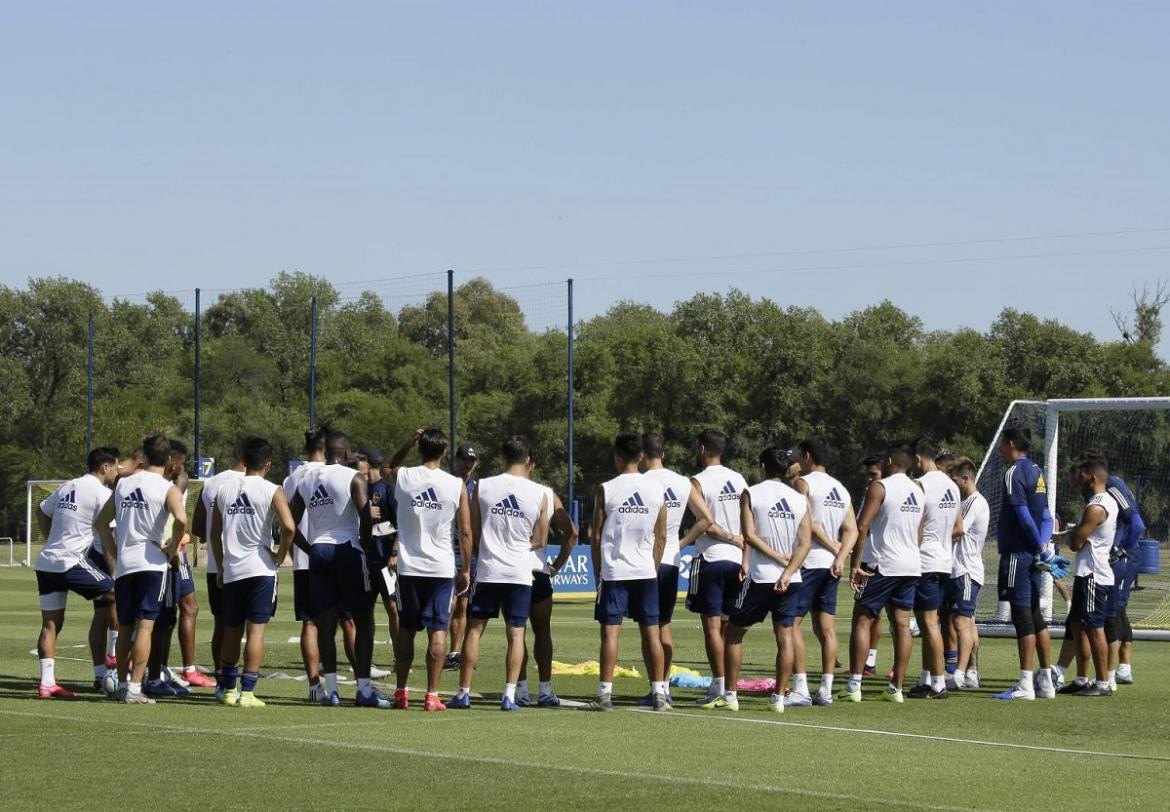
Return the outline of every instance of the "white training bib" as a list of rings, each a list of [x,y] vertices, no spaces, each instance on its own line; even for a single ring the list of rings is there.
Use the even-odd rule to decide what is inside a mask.
[[[313,469],[324,465],[323,461],[305,461],[293,469],[285,479],[282,485],[286,498],[291,504],[303,480]],[[309,569],[308,555],[294,545],[292,552],[292,563],[294,571]],[[307,498],[301,497],[305,502],[306,508],[298,524],[298,529],[307,541],[309,537]]]
[[[524,477],[506,473],[481,479],[477,491],[481,525],[480,541],[477,558],[476,580],[485,583],[505,583],[531,585],[533,580],[532,553],[532,532],[542,516],[542,510],[546,496],[544,487]]]
[[[228,469],[217,474],[206,481],[201,491],[200,496],[205,512],[205,527],[198,529],[203,533],[202,537],[207,546],[207,553],[206,573],[211,574],[217,573],[217,564],[210,547],[211,527],[216,501],[216,496],[221,486],[226,482],[233,479],[240,479],[244,478],[244,473],[233,469]]]
[[[551,569],[549,561],[547,548],[531,551],[531,566],[533,572],[541,572],[546,575],[551,575]],[[541,485],[547,500],[546,513],[551,533],[552,521],[556,509],[555,505],[556,499],[553,488]]]
[[[875,562],[880,574],[893,577],[902,576],[922,576],[922,566],[918,541],[919,527],[922,519],[924,494],[922,489],[903,472],[881,479],[885,492],[884,500],[872,525],[871,534]]]
[[[983,550],[988,532],[990,519],[990,509],[986,499],[977,491],[960,503],[963,517],[963,536],[955,547],[951,575],[956,578],[966,575],[980,585],[985,583],[985,566],[983,560]]]
[[[244,476],[226,480],[220,487],[217,499],[217,509],[221,516],[224,565],[223,583],[230,583],[252,577],[276,575],[277,569],[272,555],[273,541],[272,531],[275,514],[272,503],[278,486],[259,476]]]
[[[782,556],[791,557],[798,543],[798,531],[800,524],[808,510],[808,499],[793,488],[778,480],[770,479],[748,488],[756,533],[773,551]],[[749,578],[756,583],[776,583],[782,575],[785,567],[752,547],[749,551]],[[792,575],[792,583],[800,583],[801,577],[799,569]]]
[[[166,506],[166,497],[173,484],[156,472],[142,470],[119,480],[114,489],[117,556],[116,577],[143,571],[165,571],[170,563],[162,549],[169,541],[166,531],[170,513]]]
[[[667,520],[666,543],[662,558],[662,565],[681,567],[680,532],[681,525],[686,512],[691,491],[691,480],[667,468],[658,468],[646,471],[644,475],[649,482],[660,485],[663,491],[664,504],[667,509]]]
[[[602,485],[605,515],[601,536],[602,579],[612,581],[649,579],[658,577],[654,559],[655,529],[658,516],[663,506],[663,493],[657,483],[647,481],[641,473],[627,473],[618,476]]]
[[[455,560],[452,539],[461,494],[464,484],[462,480],[440,469],[423,466],[398,469],[395,490],[395,495],[398,507],[397,517],[399,561],[397,571],[399,575],[450,578],[455,576]]]
[[[722,465],[712,465],[692,477],[699,485],[713,521],[733,535],[741,535],[740,495],[747,489],[746,480],[738,473]],[[697,547],[705,562],[728,561],[739,564],[742,560],[742,549],[704,533],[697,541]]]
[[[811,521],[818,526],[827,537],[835,541],[840,541],[840,531],[844,521],[850,498],[847,490],[838,480],[824,472],[814,471],[802,476],[809,489],[809,500],[812,506]],[[802,568],[813,570],[830,569],[835,559],[835,555],[817,542],[814,537],[811,548]]]
[[[950,477],[941,471],[935,470],[924,473],[917,481],[923,488],[924,501],[923,538],[920,553],[923,573],[942,573],[950,575],[952,568],[953,532],[959,507],[959,488]]]
[[[1115,498],[1107,492],[1093,494],[1085,506],[1099,505],[1106,513],[1106,519],[1092,531],[1086,543],[1076,554],[1075,573],[1076,577],[1091,576],[1097,585],[1108,586],[1115,584],[1115,576],[1108,560],[1115,536],[1119,507]]]
[[[351,487],[354,479],[358,474],[354,469],[338,464],[325,464],[308,470],[298,489],[305,504],[309,532],[306,537],[310,544],[349,544],[360,549],[360,518],[356,507],[353,502]]]
[[[68,481],[40,503],[39,508],[42,514],[52,519],[51,529],[43,547],[36,560],[35,569],[44,572],[65,572],[85,559],[94,541],[93,523],[112,493],[95,475],[88,474]]]

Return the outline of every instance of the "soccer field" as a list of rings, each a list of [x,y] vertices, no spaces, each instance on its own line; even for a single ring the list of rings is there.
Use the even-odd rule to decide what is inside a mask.
[[[1170,792],[1170,719],[1164,691],[1170,671],[1170,645],[1139,642],[1134,665],[1137,684],[1108,699],[1058,698],[1056,702],[1002,703],[990,699],[1017,677],[1012,640],[986,640],[981,653],[985,687],[939,702],[878,703],[881,681],[867,680],[865,703],[790,709],[781,716],[767,711],[765,697],[742,697],[740,713],[697,710],[690,702],[697,692],[674,689],[676,711],[658,714],[635,708],[647,688],[643,679],[618,679],[614,692],[621,710],[599,715],[568,709],[499,713],[504,635],[498,623],[488,629],[474,688],[485,696],[471,711],[424,714],[420,703],[406,712],[307,706],[304,682],[264,678],[256,690],[269,707],[253,710],[219,707],[208,689],[151,707],[119,706],[90,691],[91,671],[84,643],[91,608],[72,595],[57,660],[58,680],[83,698],[75,702],[37,700],[35,644],[39,626],[34,574],[28,569],[0,569],[0,737],[9,802],[25,808],[178,807],[338,808],[431,806],[514,809],[546,804],[560,808],[760,808],[764,807],[998,809],[1049,807],[1165,808]],[[595,660],[597,631],[589,604],[559,603],[553,612],[558,661]],[[289,579],[284,579],[278,618],[269,628],[265,673],[300,671]],[[692,615],[676,614],[677,663],[706,672],[700,630]],[[757,627],[746,639],[744,678],[770,676],[775,649],[769,635]],[[553,684],[563,699],[586,700],[596,691],[595,677],[556,676]],[[621,664],[642,670],[636,626],[626,626]],[[205,663],[210,617],[205,608],[199,623],[199,656]],[[879,671],[889,668],[889,639],[883,637]],[[388,668],[389,647],[379,643],[374,661]],[[411,687],[423,684],[421,643]],[[447,672],[442,687],[453,691],[456,676]],[[346,685],[342,697],[352,703],[354,687]],[[819,656],[810,634],[809,656]]]

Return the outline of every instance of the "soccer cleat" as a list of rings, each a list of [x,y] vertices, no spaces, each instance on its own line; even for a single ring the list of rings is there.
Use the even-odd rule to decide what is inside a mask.
[[[735,712],[739,711],[739,703],[737,697],[733,698],[724,697],[722,707],[730,711]]]
[[[812,695],[811,700],[813,705],[824,707],[832,706],[833,702],[832,694],[829,691],[819,690]]]
[[[443,670],[459,670],[461,662],[460,652],[450,652],[446,657],[444,663]]]
[[[217,699],[220,704],[230,707],[234,707],[238,704],[241,694],[238,689],[225,690],[217,689]]]
[[[424,701],[424,712],[438,712],[445,711],[448,707],[434,694],[426,694]]]
[[[978,672],[970,669],[966,672],[965,681],[965,687],[971,689],[979,689],[981,686],[981,681]]]
[[[48,698],[69,700],[73,700],[77,699],[76,694],[68,690],[57,684],[50,686],[38,686],[38,698]]]
[[[561,707],[561,700],[553,693],[551,694],[543,694],[538,698],[537,707],[540,708],[551,709]]]
[[[930,686],[920,684],[906,692],[907,698],[916,699],[926,698],[926,696],[931,690]]]
[[[1087,687],[1089,683],[1081,680],[1075,680],[1072,682],[1067,683],[1056,691],[1057,694],[1066,695],[1072,695],[1077,693]]]
[[[1025,689],[1018,685],[1007,691],[995,695],[994,699],[1007,701],[1016,700],[1032,701],[1036,699],[1035,691],[1029,689]]]
[[[835,698],[838,700],[843,700],[858,703],[862,701],[862,693],[860,687],[856,690],[852,691],[846,688],[838,692]]]
[[[1113,695],[1108,687],[1093,682],[1088,684],[1079,691],[1072,695],[1082,697],[1105,697]]]
[[[160,670],[160,676],[163,681],[176,687],[183,688],[187,688],[189,684],[185,677],[176,675],[169,666],[163,666]]]
[[[111,655],[107,655],[105,658],[105,665],[108,670],[116,670],[117,666],[117,660],[115,656]]]
[[[511,699],[505,696],[501,699],[500,708],[501,711],[516,711],[520,710],[519,706]]]
[[[266,703],[256,697],[253,692],[241,692],[235,705],[242,708],[256,708],[265,707]]]
[[[333,707],[340,707],[342,703],[338,692],[334,691],[328,695],[327,700],[322,703],[324,706]]]
[[[1116,677],[1116,683],[1120,685],[1130,685],[1134,684],[1132,673],[1125,675],[1118,673]]]
[[[216,684],[214,680],[203,674],[197,671],[184,671],[184,679],[190,687],[209,688],[214,688]]]
[[[530,708],[532,704],[530,693],[525,695],[518,695],[516,699],[516,704],[521,708]]]
[[[782,698],[778,698],[776,695],[772,695],[769,699],[769,709],[776,713],[783,713],[785,709],[784,703]],[[857,692],[859,699],[856,701],[860,701],[860,691]]]
[[[890,690],[887,688],[881,695],[881,701],[890,702],[897,704],[902,704],[904,701],[904,696],[902,690]]]
[[[783,701],[786,707],[807,707],[812,706],[813,702],[811,696],[791,690],[785,693]]]
[[[699,708],[709,710],[723,707],[726,703],[725,697],[721,694],[709,694],[705,697],[696,701]]]
[[[876,672],[875,667],[867,665],[863,668],[863,676],[870,677],[876,676]]]
[[[164,698],[179,696],[177,687],[170,683],[164,682],[160,681],[148,681],[143,686],[143,693],[148,696]]]
[[[407,690],[396,690],[394,694],[393,703],[393,709],[400,710],[407,710],[409,707],[409,702]]]
[[[375,690],[365,693],[359,691],[354,701],[355,707],[362,707],[380,709],[392,709],[392,704],[389,698]]]
[[[614,707],[612,701],[612,693],[600,694],[583,708],[588,711],[604,712],[613,711]]]
[[[157,704],[155,700],[147,696],[141,692],[131,693],[127,688],[123,693],[121,700],[122,704],[133,705],[150,705]]]
[[[1045,684],[1037,685],[1034,690],[1037,699],[1054,699],[1056,695],[1056,688],[1049,682]]]
[[[652,707],[656,711],[664,711],[671,710],[671,706],[664,694],[654,694]],[[738,703],[736,703],[736,707],[733,709],[738,709]]]
[[[447,709],[470,709],[472,702],[471,698],[469,694],[460,694],[445,704]]]
[[[936,692],[932,687],[920,698],[937,700],[949,698],[949,693],[945,688]]]
[[[652,691],[646,694],[643,698],[639,700],[638,705],[640,707],[653,707],[654,703],[654,692]]]
[[[369,672],[369,677],[372,679],[385,679],[385,678],[393,675],[393,671],[381,669],[375,666],[371,665]]]
[[[325,687],[323,683],[319,683],[315,685],[310,685],[308,695],[307,701],[312,704],[322,705],[327,703],[328,696],[325,692]],[[222,689],[217,688],[216,695],[218,700],[222,693]]]

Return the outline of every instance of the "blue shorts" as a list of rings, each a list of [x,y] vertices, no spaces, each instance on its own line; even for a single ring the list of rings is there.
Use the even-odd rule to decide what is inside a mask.
[[[208,596],[208,604],[213,617],[217,617],[221,614],[222,604],[222,588],[219,586],[217,573],[207,573],[206,577]]]
[[[1124,560],[1125,565],[1122,577],[1116,580],[1117,590],[1116,602],[1119,609],[1126,609],[1133,588],[1140,573],[1141,563],[1136,553],[1131,553],[1129,558]]]
[[[92,546],[88,551],[86,557],[89,563],[105,574],[113,576],[113,572],[108,563],[104,554]]]
[[[744,629],[761,622],[770,614],[774,625],[790,627],[794,624],[797,617],[801,616],[803,583],[791,584],[787,592],[781,593],[775,592],[775,582],[758,583],[747,579],[742,584],[729,617],[729,623]]]
[[[260,624],[268,623],[275,613],[277,604],[277,576],[255,576],[224,584],[222,591],[223,622],[226,626],[235,627],[243,626],[245,622]]]
[[[839,578],[832,575],[830,569],[801,569],[801,603],[799,615],[803,617],[810,611],[832,615],[836,614]]]
[[[916,586],[914,608],[918,612],[938,611],[944,604],[946,586],[950,579],[948,574],[936,572],[925,573],[920,577]]]
[[[531,604],[537,604],[552,598],[554,594],[554,589],[550,575],[541,571],[534,571],[531,598]]]
[[[1070,618],[1086,628],[1095,629],[1104,628],[1110,596],[1113,586],[1097,585],[1092,576],[1077,576],[1074,580]]]
[[[953,614],[970,618],[975,616],[978,595],[982,586],[973,580],[969,574],[948,579],[946,587],[946,607]]]
[[[1039,609],[1041,596],[1040,580],[1043,573],[1033,571],[1032,566],[1035,559],[1031,553],[1018,552],[1003,554],[1000,559],[998,571],[998,597],[1001,602],[1007,602],[1013,606],[1030,609]]]
[[[689,579],[689,589],[686,601],[686,608],[705,617],[712,617],[730,614],[737,597],[740,587],[739,575],[741,567],[740,563],[729,561],[705,561],[701,555],[696,555],[692,561]]]
[[[124,575],[115,580],[115,604],[120,626],[130,627],[138,620],[156,620],[169,596],[171,581],[167,571],[147,570]]]
[[[309,558],[309,585],[308,606],[311,616],[315,618],[324,612],[336,609],[342,617],[349,617],[356,613],[364,613],[372,610],[376,593],[367,558],[364,551],[349,544],[314,544],[311,548]]]
[[[399,575],[398,579],[397,600],[400,627],[416,631],[426,629],[434,631],[445,631],[449,624],[454,592],[454,578]]]
[[[108,574],[98,569],[83,558],[76,564],[64,572],[50,572],[36,571],[36,576],[39,595],[43,596],[71,591],[80,595],[87,600],[97,600],[114,589],[114,581]],[[63,597],[59,608],[64,608]]]
[[[867,578],[857,597],[858,603],[876,617],[888,606],[907,611],[914,609],[918,576],[884,576],[879,571]]]
[[[515,628],[522,628],[527,625],[532,599],[532,586],[513,583],[498,583],[477,581],[471,596],[468,611],[470,616],[479,619],[489,619],[498,617],[502,612],[506,625]]]
[[[626,616],[641,625],[658,625],[660,620],[658,606],[659,595],[657,578],[613,581],[602,581],[598,590],[595,608],[595,620],[605,625],[621,625]]]
[[[174,594],[178,600],[194,593],[196,589],[189,562],[185,550],[179,554],[177,561],[172,563],[171,568],[175,578]]]
[[[673,614],[677,601],[677,597],[680,574],[680,569],[674,566],[663,564],[659,566],[657,579],[658,583],[658,601],[659,625],[666,625],[672,622]]]

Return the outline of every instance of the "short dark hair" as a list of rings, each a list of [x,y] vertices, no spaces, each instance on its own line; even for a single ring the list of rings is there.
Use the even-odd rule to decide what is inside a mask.
[[[505,439],[501,445],[501,451],[503,459],[506,465],[513,465],[522,464],[528,461],[530,454],[529,444],[527,438],[521,435],[512,435]]]
[[[154,467],[165,466],[170,458],[171,450],[171,443],[162,432],[145,437],[143,443],[143,455],[148,465]]]
[[[933,460],[934,457],[938,450],[937,444],[933,439],[924,436],[916,438],[913,442],[912,447],[914,455],[920,457]]]
[[[904,469],[908,469],[912,467],[915,455],[913,449],[909,444],[903,443],[893,443],[887,448],[886,457],[889,459],[897,466]]]
[[[614,451],[625,460],[633,460],[643,453],[643,445],[641,435],[631,432],[625,432],[617,435],[614,442]]]
[[[360,463],[364,462],[368,463],[369,459],[365,453],[361,451],[355,451],[350,453],[347,461],[350,467],[356,468]]]
[[[965,457],[961,457],[955,460],[954,465],[951,472],[953,476],[967,476],[974,477],[978,474],[976,464],[969,458]]]
[[[176,439],[170,439],[170,457],[186,457],[188,454],[188,448],[184,443]]]
[[[777,446],[769,446],[762,450],[759,456],[759,460],[765,471],[765,475],[769,478],[779,478],[785,475],[792,464],[790,452]]]
[[[708,428],[700,433],[697,438],[697,442],[705,448],[707,452],[717,455],[722,455],[726,449],[727,445],[727,435],[718,429]]]
[[[663,459],[665,450],[665,441],[663,435],[658,432],[647,432],[642,435],[642,450],[646,458],[653,459]]]
[[[440,459],[445,455],[449,446],[449,440],[442,430],[435,428],[428,428],[423,431],[418,441],[418,449],[423,462],[428,462]]]
[[[1106,455],[1102,450],[1094,448],[1089,448],[1081,451],[1078,457],[1079,460],[1084,461],[1088,461],[1099,460],[1107,465],[1108,463]]]
[[[1025,426],[1016,425],[1003,428],[1001,436],[1001,442],[1009,443],[1018,450],[1025,453],[1030,450],[1032,442],[1032,434],[1030,429]]]
[[[866,456],[861,460],[861,466],[867,468],[876,466],[880,467],[885,459],[883,454],[874,453]]]
[[[119,457],[118,449],[113,447],[97,447],[90,451],[87,457],[87,470],[92,473],[98,471],[103,465],[110,464],[116,464]]]
[[[143,461],[145,457],[142,447],[137,447],[131,451],[128,458],[137,461]]]
[[[827,441],[822,437],[818,435],[813,435],[802,440],[797,447],[800,453],[808,453],[811,457],[814,464],[822,466],[828,466],[831,456],[831,449]]]
[[[326,436],[330,433],[329,427],[322,425],[317,425],[304,432],[305,443],[304,444],[304,451],[307,456],[311,456],[316,453],[321,453],[325,451]]]
[[[1108,466],[1103,458],[1097,458],[1095,459],[1085,459],[1081,460],[1078,466],[1078,470],[1082,473],[1094,476],[1103,480],[1108,477]]]
[[[259,470],[272,461],[273,453],[273,448],[269,441],[260,437],[249,437],[241,442],[241,456],[247,470]]]
[[[345,433],[338,431],[330,431],[325,437],[325,451],[328,459],[336,460],[344,457],[348,458],[352,443],[349,437]]]

